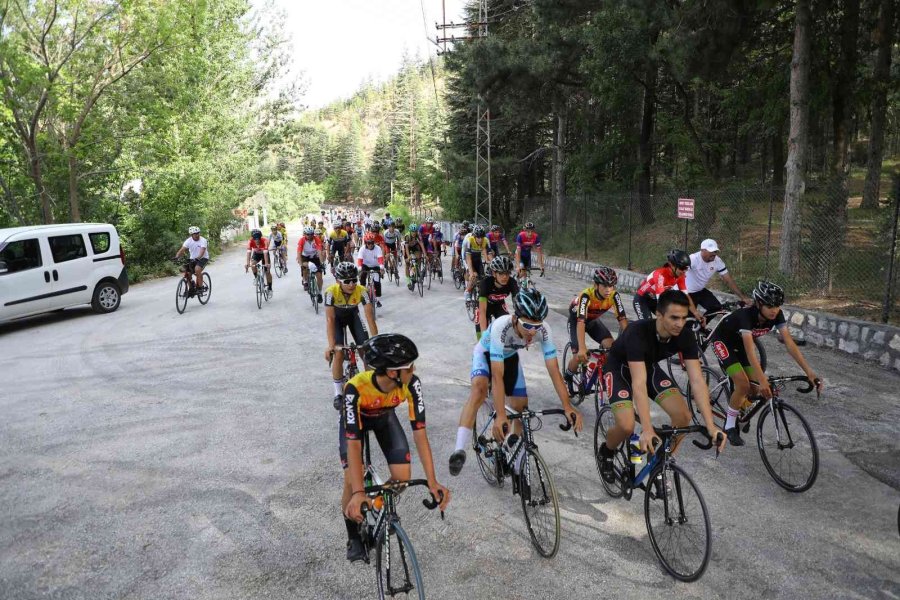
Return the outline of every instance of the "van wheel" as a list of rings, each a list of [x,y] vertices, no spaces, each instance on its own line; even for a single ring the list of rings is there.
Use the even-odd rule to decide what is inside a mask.
[[[97,285],[94,291],[92,302],[92,307],[95,312],[103,314],[113,312],[119,307],[121,300],[121,296],[119,288],[116,283],[109,281],[104,281]]]

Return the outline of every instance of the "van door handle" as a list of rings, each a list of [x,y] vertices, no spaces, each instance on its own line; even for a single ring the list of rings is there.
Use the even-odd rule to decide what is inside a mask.
[[[53,279],[54,281],[58,281],[58,274],[57,270],[54,269],[52,272],[53,274]]]
[[[45,271],[44,274],[45,282],[48,283],[50,282],[50,275],[49,271]]]

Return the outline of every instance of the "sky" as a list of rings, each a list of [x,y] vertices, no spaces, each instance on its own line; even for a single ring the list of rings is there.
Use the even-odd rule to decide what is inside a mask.
[[[286,14],[285,30],[291,41],[292,55],[291,75],[302,74],[307,88],[302,102],[313,109],[335,100],[348,97],[366,80],[384,81],[397,72],[404,52],[425,59],[438,49],[426,36],[434,40],[437,34],[435,22],[442,22],[442,0],[274,0],[275,6]],[[445,0],[447,22],[461,23],[466,0]],[[426,18],[423,23],[423,6]]]

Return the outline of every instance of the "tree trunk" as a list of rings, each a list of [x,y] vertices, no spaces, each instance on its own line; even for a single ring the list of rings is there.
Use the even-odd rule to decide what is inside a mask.
[[[42,175],[41,161],[37,144],[35,138],[26,139],[26,151],[28,159],[29,169],[29,174],[35,187],[36,196],[40,200],[42,220],[46,224],[51,224],[55,222],[49,195],[43,182]]]
[[[565,153],[567,118],[565,104],[557,113],[557,122],[556,141],[554,155],[554,166],[553,170],[554,178],[554,223],[558,226],[566,225],[566,206],[567,202],[566,193],[565,160]]]
[[[783,212],[779,268],[782,273],[789,276],[797,276],[799,266],[800,210],[804,192],[809,110],[810,11],[809,0],[797,0],[796,6],[795,29],[791,67],[790,90],[790,131],[788,139],[788,159],[786,164],[787,180]]]
[[[651,178],[653,163],[652,158],[654,122],[655,118],[656,90],[656,64],[648,66],[645,76],[640,137],[638,149],[640,171],[638,180],[639,207],[642,224],[653,224],[654,218],[651,196]]]
[[[67,148],[68,182],[69,209],[71,222],[76,223],[81,222],[81,218],[79,202],[77,168],[77,160],[74,155],[74,148]]]
[[[887,93],[890,82],[891,56],[894,28],[895,0],[882,0],[877,28],[874,35],[878,50],[873,73],[873,92],[870,133],[867,157],[867,172],[865,181],[861,208],[877,208],[880,196],[881,171],[884,147],[884,135],[886,119]]]

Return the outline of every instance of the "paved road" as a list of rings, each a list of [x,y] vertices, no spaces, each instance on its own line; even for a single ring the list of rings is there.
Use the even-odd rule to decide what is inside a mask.
[[[339,512],[340,473],[330,379],[323,358],[324,324],[301,295],[298,274],[276,281],[274,299],[258,311],[239,250],[230,250],[209,267],[215,289],[208,307],[191,302],[184,316],[174,311],[175,278],[134,286],[117,313],[101,317],[78,309],[0,327],[3,381],[0,404],[0,598],[52,598],[354,598],[374,595],[373,568],[344,561],[344,531]],[[466,396],[472,336],[458,292],[447,282],[421,299],[402,288],[388,288],[381,330],[405,332],[417,342],[423,357],[418,364],[428,404],[428,428],[441,480],[453,489],[454,498],[444,523],[409,495],[400,510],[417,549],[430,598],[644,598],[649,597],[900,598],[900,540],[896,526],[900,486],[898,376],[823,350],[808,349],[808,356],[830,386],[821,402],[809,397],[792,398],[814,427],[822,452],[821,474],[814,488],[803,495],[787,494],[769,480],[755,448],[730,449],[718,460],[686,444],[679,461],[697,479],[709,505],[714,533],[712,561],[702,581],[678,584],[660,570],[647,538],[641,503],[609,499],[602,490],[593,464],[590,434],[576,438],[549,425],[536,434],[544,456],[551,465],[561,497],[563,529],[560,552],[553,561],[539,558],[529,545],[517,498],[486,486],[472,461],[458,478],[449,477],[445,463],[454,443],[458,412]],[[552,273],[538,283],[551,296],[556,341],[565,344],[563,312],[570,296],[584,284]],[[539,357],[528,354],[524,361],[534,406],[556,405]],[[767,339],[774,371],[789,372],[782,347]]]

